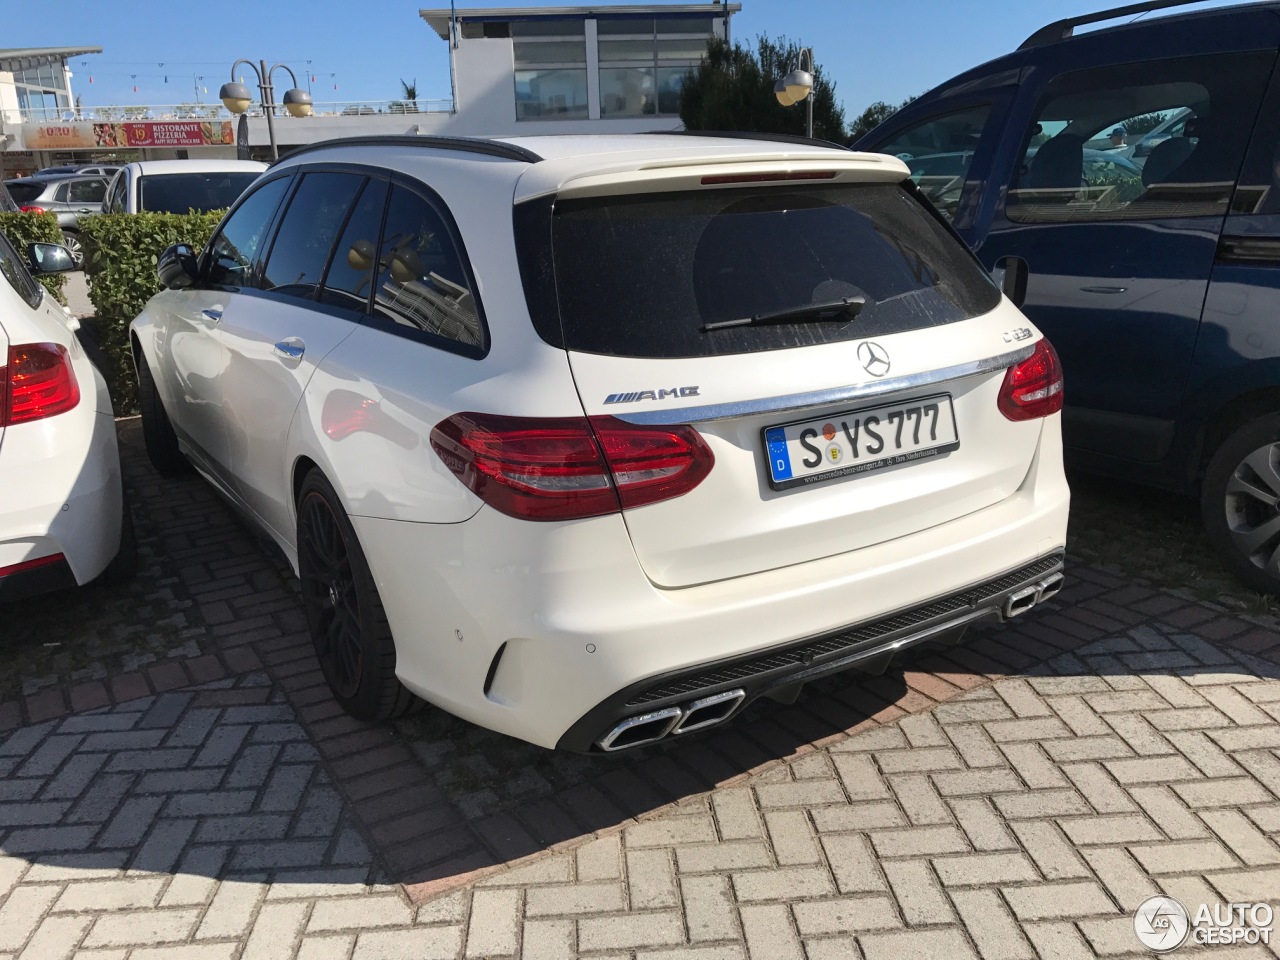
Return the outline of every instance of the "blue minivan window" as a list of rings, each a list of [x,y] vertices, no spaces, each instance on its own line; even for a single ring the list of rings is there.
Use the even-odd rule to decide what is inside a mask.
[[[1120,220],[1225,215],[1233,191],[1257,109],[1256,95],[1275,58],[1270,52],[1226,57],[1210,56],[1112,66],[1062,75],[1047,86],[1024,142],[1021,161],[1008,195],[1006,215],[1015,222]]]

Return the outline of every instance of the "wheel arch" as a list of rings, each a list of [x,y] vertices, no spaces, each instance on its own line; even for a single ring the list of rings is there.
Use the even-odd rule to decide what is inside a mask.
[[[1210,461],[1220,446],[1238,429],[1251,421],[1270,414],[1280,413],[1280,385],[1257,388],[1237,395],[1215,411],[1206,421],[1200,433],[1200,443],[1196,463],[1195,479],[1198,484],[1202,481]]]

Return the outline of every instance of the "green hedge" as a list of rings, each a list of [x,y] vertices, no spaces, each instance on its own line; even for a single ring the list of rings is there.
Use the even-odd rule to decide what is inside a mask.
[[[39,214],[27,213],[0,213],[0,230],[18,251],[25,261],[27,244],[35,242],[63,243],[63,236],[55,214],[47,212]],[[36,277],[63,306],[67,302],[63,290],[65,283],[65,274],[49,274]]]
[[[197,251],[205,245],[224,212],[214,211],[207,213],[173,214],[160,213],[108,214],[87,218],[81,222],[81,238],[85,253],[85,270],[95,314],[92,327],[105,356],[104,376],[108,383],[117,415],[128,414],[137,410],[136,381],[129,349],[128,327],[150,298],[161,289],[155,272],[160,253],[174,243],[187,243]]]

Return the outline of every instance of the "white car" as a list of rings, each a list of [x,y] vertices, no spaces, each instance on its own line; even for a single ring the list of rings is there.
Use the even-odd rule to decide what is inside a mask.
[[[176,160],[131,162],[121,167],[110,181],[102,208],[104,213],[166,212],[171,213],[204,212],[229,208],[268,165],[259,161],[215,159]]]
[[[956,638],[971,622],[1019,615],[1060,588],[1069,496],[1060,456],[1061,375],[1052,349],[922,199],[901,160],[802,143],[673,135],[507,139],[366,138],[307,146],[274,165],[226,217],[203,252],[173,247],[160,260],[161,291],[131,326],[149,453],[163,472],[190,462],[275,541],[296,569],[319,660],[339,702],[356,717],[390,718],[419,697],[478,724],[552,748],[611,752],[723,723],[760,695],[788,698],[807,680],[852,666],[879,667],[894,651],[926,639]]]
[[[104,575],[120,580],[132,573],[134,558],[132,527],[124,502],[114,419],[105,381],[81,347],[73,331],[74,322],[33,277],[25,258],[0,234],[0,422],[0,601],[22,599],[50,590],[85,584]],[[63,246],[33,243],[29,248],[31,269],[45,273],[72,269],[71,255]]]

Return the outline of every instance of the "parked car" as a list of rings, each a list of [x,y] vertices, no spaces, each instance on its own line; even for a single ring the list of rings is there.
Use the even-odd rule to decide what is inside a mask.
[[[70,175],[96,175],[111,178],[122,166],[118,164],[69,164],[46,167],[36,171],[35,176]]]
[[[1039,31],[1013,53],[968,71],[919,98],[854,144],[857,149],[894,154],[966,149],[968,159],[944,213],[989,269],[1013,255],[1030,266],[1025,312],[1059,349],[1070,393],[1063,421],[1069,461],[1104,474],[1199,495],[1208,536],[1240,579],[1261,592],[1280,588],[1280,327],[1280,85],[1270,82],[1280,46],[1280,3],[1260,3],[1150,18],[1073,35],[1076,27],[1114,16],[1112,11],[1057,22]],[[1152,115],[1161,116],[1158,142],[1125,158],[1116,150],[1116,182],[1089,181],[1086,144]],[[1136,182],[1122,160],[1139,170]]]
[[[926,639],[957,638],[972,621],[1016,616],[1059,589],[1069,496],[1060,461],[1060,383],[1054,351],[922,201],[903,164],[813,144],[650,135],[496,140],[379,137],[306,146],[277,163],[228,213],[201,254],[171,247],[157,268],[165,286],[131,325],[147,451],[162,473],[191,462],[278,544],[301,578],[303,604],[323,671],[339,702],[356,717],[390,718],[421,697],[474,722],[547,747],[608,752],[719,724],[758,696],[793,697],[804,681],[855,665],[882,665],[896,650]]]
[[[101,213],[108,181],[102,176],[53,176],[22,178],[7,181],[6,186],[23,211],[37,213],[50,212],[56,215],[62,232],[64,245],[70,250],[77,268],[83,264],[83,252],[79,234],[80,219]]]
[[[244,160],[171,160],[133,162],[123,166],[111,180],[103,208],[108,213],[168,212],[172,213],[204,212],[229,208],[243,192],[267,167],[266,163]]]
[[[101,577],[121,580],[133,573],[134,545],[130,515],[125,508],[112,407],[104,379],[82,349],[74,333],[75,323],[31,275],[72,269],[71,253],[57,244],[30,244],[28,261],[0,233],[0,429],[0,602],[22,599],[51,590],[85,584]]]

